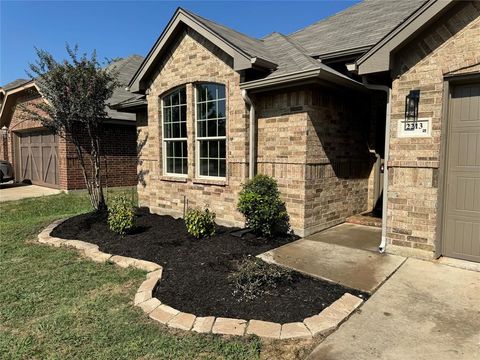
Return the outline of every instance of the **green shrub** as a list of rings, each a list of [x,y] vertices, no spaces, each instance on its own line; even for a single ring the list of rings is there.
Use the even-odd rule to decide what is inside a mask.
[[[110,229],[115,232],[123,235],[134,228],[135,224],[135,207],[132,201],[125,195],[117,195],[111,200],[109,208],[108,219],[108,224]]]
[[[236,208],[245,216],[246,222],[246,226],[250,228],[256,233],[265,237],[271,237],[277,232],[286,233],[290,230],[289,219],[284,203],[281,199],[276,180],[266,175],[256,175],[255,177],[244,184],[239,196],[239,200]]]
[[[208,237],[215,235],[216,230],[215,223],[216,214],[212,212],[207,208],[203,210],[199,209],[188,209],[184,219],[187,230],[188,233],[198,239]]]
[[[269,292],[282,284],[287,284],[293,282],[292,272],[275,265],[265,263],[265,262],[258,258],[249,256],[244,258],[239,264],[237,270],[229,276],[230,280],[233,282],[234,288],[233,294],[237,297],[239,301],[245,301],[252,300],[257,297]]]

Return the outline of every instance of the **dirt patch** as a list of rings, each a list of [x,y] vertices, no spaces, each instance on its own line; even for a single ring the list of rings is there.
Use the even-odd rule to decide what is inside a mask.
[[[106,222],[106,217],[92,213],[76,216],[64,222],[53,231],[52,236],[68,239],[78,239],[99,245],[101,251],[155,262],[164,267],[162,279],[156,290],[156,296],[163,302],[181,311],[201,316],[212,316],[262,320],[282,323],[300,321],[319,312],[347,292],[367,298],[367,294],[354,290],[294,273],[292,283],[282,285],[266,294],[246,302],[240,302],[233,294],[233,286],[229,277],[239,259],[249,255],[254,256],[297,239],[291,236],[279,237],[266,241],[248,233],[241,238],[233,236],[231,232],[238,229],[223,227],[218,227],[216,236],[208,239],[197,240],[187,234],[183,220],[170,217],[151,214],[145,209],[140,209],[138,213],[137,228],[130,235],[120,236],[110,231]]]

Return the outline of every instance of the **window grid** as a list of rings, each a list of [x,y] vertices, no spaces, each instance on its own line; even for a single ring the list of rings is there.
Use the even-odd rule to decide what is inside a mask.
[[[197,129],[196,133],[197,143],[197,172],[199,177],[226,178],[226,107],[225,86],[216,84],[202,84],[197,86],[196,97],[196,121]]]
[[[163,124],[162,128],[164,168],[164,173],[169,175],[180,176],[184,176],[188,174],[188,158],[186,120],[186,88],[181,88],[162,98],[162,116]]]

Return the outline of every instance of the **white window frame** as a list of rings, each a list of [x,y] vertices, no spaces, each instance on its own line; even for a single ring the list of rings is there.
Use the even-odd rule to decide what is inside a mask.
[[[162,135],[162,150],[163,174],[170,177],[187,178],[188,176],[188,115],[186,115],[185,121],[187,125],[187,137],[181,138],[165,138],[165,125],[164,121],[165,117],[164,118],[165,113],[164,108],[164,99],[169,96],[173,93],[181,89],[183,87],[179,87],[172,90],[165,94],[161,98],[161,103],[162,119],[161,123]],[[176,142],[185,141],[187,145],[187,174],[179,173],[171,173],[167,171],[167,145],[166,147],[167,142]],[[186,99],[186,104],[180,104],[177,106],[185,105],[185,107],[188,107],[188,99]],[[187,95],[186,86],[185,89],[185,98]],[[169,107],[172,108],[172,106]]]
[[[228,110],[227,87],[225,84],[213,82],[201,82],[194,85],[194,90],[195,132],[195,168],[196,178],[203,179],[207,179],[223,181],[227,179],[228,173],[228,168],[227,164],[228,152],[227,140],[228,126]],[[225,90],[225,99],[215,99],[218,100],[225,100],[225,136],[208,137],[199,137],[198,134],[198,100],[198,86],[210,84],[224,86]],[[216,176],[200,175],[200,142],[209,140],[225,140],[225,176]],[[218,128],[217,131],[218,134]]]

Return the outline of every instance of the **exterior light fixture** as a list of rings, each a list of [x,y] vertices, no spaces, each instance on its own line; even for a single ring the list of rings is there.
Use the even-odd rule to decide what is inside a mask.
[[[8,134],[8,128],[5,126],[4,125],[1,129],[1,131],[3,139],[5,139],[6,141]]]
[[[420,94],[420,90],[411,90],[407,96],[406,95],[405,108],[405,124],[406,128],[408,123],[410,126],[418,121],[418,114]]]

